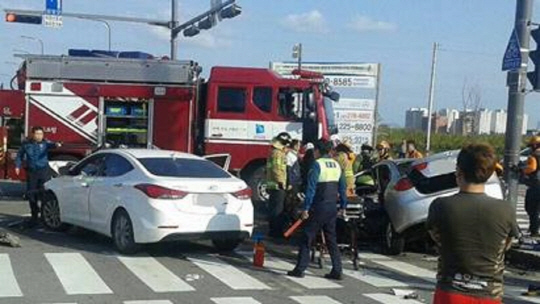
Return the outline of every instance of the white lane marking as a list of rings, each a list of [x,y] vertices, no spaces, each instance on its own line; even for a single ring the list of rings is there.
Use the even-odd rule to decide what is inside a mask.
[[[524,292],[524,289],[512,286],[505,286],[504,291],[505,298],[506,297],[510,297],[515,300],[517,299],[528,303],[540,303],[540,298],[530,297],[524,296],[523,297],[522,292]]]
[[[387,294],[365,294],[363,295],[374,300],[380,303],[387,304],[422,304],[422,302],[417,301],[408,299],[406,300],[396,296]]]
[[[264,267],[265,268],[275,273],[283,275],[288,279],[308,289],[327,289],[342,288],[342,286],[322,277],[316,277],[307,272],[305,278],[299,278],[287,276],[286,273],[294,268],[295,265],[292,264],[266,254],[265,258]],[[252,253],[244,252],[237,252],[248,259],[252,262],[253,260]]]
[[[414,277],[419,278],[428,282],[432,283],[436,283],[436,272],[429,270],[407,263],[399,261],[393,260],[372,260],[372,262],[410,276]]]
[[[368,252],[360,252],[359,255],[362,259],[373,260],[393,260],[390,257],[379,254]]]
[[[168,300],[142,300],[140,301],[125,301],[122,303],[127,304],[172,304],[174,303]]]
[[[249,275],[241,271],[235,267],[215,257],[209,256],[192,256],[187,259],[197,266],[213,276],[220,281],[234,290],[268,290],[272,288]]]
[[[298,303],[303,304],[341,304],[341,303],[327,296],[291,296],[290,298]]]
[[[151,289],[155,292],[175,292],[194,291],[195,289],[177,276],[152,257],[117,257],[128,269]]]
[[[19,286],[12,268],[11,262],[8,254],[0,254],[0,298],[7,297],[19,297],[23,296],[22,292]]]
[[[386,277],[372,271],[366,270],[352,271],[354,270],[343,269],[344,276],[345,275],[368,284],[378,288],[387,287],[407,287],[408,285],[402,282]]]
[[[45,253],[45,256],[53,268],[64,289],[68,295],[83,294],[111,294],[113,293],[83,256],[79,253]]]
[[[251,297],[226,297],[222,298],[211,298],[211,302],[212,301],[217,304],[261,304],[260,302]]]

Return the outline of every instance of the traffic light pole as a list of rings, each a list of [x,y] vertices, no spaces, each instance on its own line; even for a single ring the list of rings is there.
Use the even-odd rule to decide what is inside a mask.
[[[171,32],[171,60],[175,60],[177,59],[178,51],[178,33],[173,30],[178,26],[179,22],[178,13],[178,5],[177,0],[172,0],[171,22],[170,26]]]
[[[515,27],[520,45],[522,57],[522,62],[521,66],[518,70],[508,72],[508,102],[507,125],[505,144],[504,166],[505,170],[505,179],[507,186],[507,199],[516,209],[518,193],[518,184],[520,172],[518,168],[523,126],[524,104],[526,91],[527,75],[527,68],[529,47],[530,35],[530,24],[532,12],[533,0],[516,0],[517,4],[515,23]]]

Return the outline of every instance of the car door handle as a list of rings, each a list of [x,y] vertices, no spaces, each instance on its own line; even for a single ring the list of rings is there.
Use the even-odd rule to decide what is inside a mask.
[[[121,187],[124,185],[121,183],[117,183],[112,185],[115,187]]]
[[[82,182],[81,185],[81,187],[85,187],[85,188],[89,187],[89,184],[86,182]]]

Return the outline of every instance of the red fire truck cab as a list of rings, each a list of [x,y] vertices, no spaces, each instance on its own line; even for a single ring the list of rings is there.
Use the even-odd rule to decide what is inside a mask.
[[[206,81],[200,75],[201,69],[194,61],[175,61],[154,59],[78,56],[57,56],[27,55],[17,75],[17,89],[0,91],[1,123],[3,136],[0,173],[2,178],[13,179],[13,162],[18,148],[33,126],[43,126],[48,139],[63,142],[63,147],[51,152],[51,161],[75,161],[104,145],[169,149],[205,155],[220,153],[230,153],[230,170],[245,179],[254,190],[256,200],[265,198],[264,169],[271,138],[280,132],[287,131],[295,138],[310,141],[328,137],[336,130],[333,113],[333,102],[340,98],[324,83],[321,75],[305,71],[299,72],[297,78],[285,78],[266,68],[214,67]]]

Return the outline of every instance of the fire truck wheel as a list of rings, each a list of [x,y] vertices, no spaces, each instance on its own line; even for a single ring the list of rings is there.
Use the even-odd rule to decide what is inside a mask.
[[[214,246],[218,251],[223,252],[230,252],[237,248],[238,246],[242,241],[243,240],[237,239],[213,239],[212,242]]]
[[[245,179],[250,188],[253,190],[253,194],[252,198],[254,205],[265,206],[269,199],[269,194],[268,194],[265,181],[266,177],[266,170],[264,166],[261,166],[251,171]]]
[[[41,214],[43,223],[45,226],[47,228],[54,231],[64,231],[68,229],[68,225],[61,222],[59,205],[57,199],[53,193],[48,193],[44,195],[42,203]]]
[[[130,218],[127,212],[123,209],[118,209],[115,213],[113,217],[112,226],[112,236],[114,244],[116,248],[120,253],[125,254],[133,254],[137,252],[139,248],[139,245],[135,243],[133,226]]]

